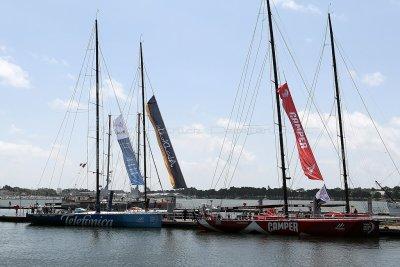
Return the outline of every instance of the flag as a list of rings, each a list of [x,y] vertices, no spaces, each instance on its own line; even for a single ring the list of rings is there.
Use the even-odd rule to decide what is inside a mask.
[[[302,168],[304,173],[309,179],[316,180],[324,180],[321,174],[308,141],[299,117],[288,87],[287,83],[286,83],[278,87],[278,93],[282,101],[283,106],[293,128],[295,134],[297,147]]]
[[[324,203],[326,203],[330,201],[330,198],[327,191],[325,184],[324,184],[322,188],[316,193],[315,198],[321,202]]]

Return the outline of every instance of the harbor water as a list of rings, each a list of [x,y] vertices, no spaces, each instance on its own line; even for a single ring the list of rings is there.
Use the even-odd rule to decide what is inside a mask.
[[[400,239],[389,238],[363,239],[335,239],[286,237],[278,236],[252,235],[230,235],[206,232],[198,230],[164,229],[143,230],[139,229],[118,229],[67,227],[40,227],[22,223],[5,223],[0,223],[0,265],[19,266],[45,265],[54,266],[95,266],[127,265],[136,266],[219,266],[223,265],[242,266],[370,266],[378,265],[387,266],[397,266],[400,259]],[[181,199],[177,202],[184,208],[193,208],[210,201],[201,199]],[[226,205],[257,204],[255,200],[226,200],[222,203]],[[374,202],[374,209],[384,209],[384,202]],[[362,202],[353,202],[354,206],[361,210],[367,205]],[[213,200],[213,205],[219,205],[218,200]],[[270,205],[276,201],[267,201]]]
[[[400,259],[400,240],[383,238],[368,240],[349,239],[345,240],[292,238],[279,236],[251,235],[228,235],[204,232],[197,230],[161,229],[154,230],[85,228],[65,227],[36,227],[26,224],[0,223],[0,232],[1,238],[0,265],[19,266],[36,266],[40,265],[57,266],[194,266],[217,266],[221,265],[242,266],[375,266],[397,266]]]

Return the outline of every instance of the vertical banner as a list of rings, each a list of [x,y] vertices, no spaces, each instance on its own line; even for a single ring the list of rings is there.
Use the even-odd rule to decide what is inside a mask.
[[[278,87],[278,93],[282,101],[283,106],[293,128],[296,140],[297,147],[302,168],[304,173],[309,179],[316,180],[323,180],[322,176],[319,169],[308,141],[299,117],[288,87],[287,83],[286,83]]]
[[[170,181],[174,189],[181,188],[187,188],[186,184],[177,159],[170,139],[161,115],[155,96],[151,96],[153,97],[148,101],[147,106],[147,112],[149,116],[151,122],[155,130],[157,139],[164,161],[166,167],[168,172]]]
[[[130,141],[129,134],[122,115],[119,115],[114,121],[113,125],[117,138],[119,144],[121,149],[127,173],[129,178],[132,185],[144,185],[144,181],[139,169],[138,163]]]

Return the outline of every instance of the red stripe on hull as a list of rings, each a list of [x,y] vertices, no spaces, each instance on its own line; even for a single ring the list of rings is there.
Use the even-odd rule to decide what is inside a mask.
[[[203,229],[230,233],[247,232],[257,232],[274,235],[299,235],[322,236],[349,237],[361,237],[378,236],[379,232],[379,222],[368,218],[336,218],[328,219],[324,218],[302,219],[288,219],[280,218],[276,219],[254,220],[236,220],[224,219],[220,220],[212,218],[199,220],[199,224]]]

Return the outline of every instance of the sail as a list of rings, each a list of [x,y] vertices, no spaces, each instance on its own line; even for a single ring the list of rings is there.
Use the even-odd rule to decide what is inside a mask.
[[[183,176],[171,142],[160,112],[155,96],[151,96],[153,97],[148,101],[147,106],[147,112],[149,116],[151,122],[154,128],[156,133],[157,139],[164,161],[166,167],[168,172],[170,181],[174,189],[181,188],[187,188],[186,183]]]
[[[304,173],[309,179],[316,180],[323,180],[322,176],[308,141],[299,117],[288,87],[287,83],[286,83],[278,87],[278,93],[282,101],[283,106],[293,128],[295,134],[297,147],[302,168]]]
[[[124,162],[128,176],[132,185],[143,185],[144,181],[139,169],[138,163],[130,141],[129,134],[122,115],[119,115],[114,121],[113,125],[117,138],[119,144],[123,155]]]

